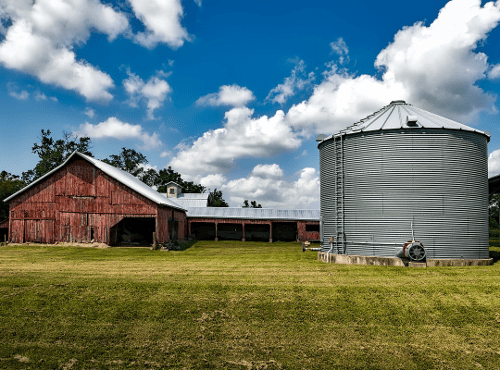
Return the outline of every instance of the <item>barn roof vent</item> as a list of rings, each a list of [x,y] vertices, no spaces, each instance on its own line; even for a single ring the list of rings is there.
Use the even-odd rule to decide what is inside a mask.
[[[406,124],[409,126],[415,126],[417,125],[418,117],[414,115],[410,115],[406,117]]]

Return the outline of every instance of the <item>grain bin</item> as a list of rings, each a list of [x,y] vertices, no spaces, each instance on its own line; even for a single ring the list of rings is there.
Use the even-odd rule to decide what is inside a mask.
[[[427,258],[448,259],[483,259],[489,257],[488,222],[488,189],[487,144],[490,136],[488,132],[480,131],[400,101],[395,101],[357,123],[328,137],[318,136],[320,157],[321,229],[322,251],[341,254],[386,257],[394,257],[416,247],[417,259],[423,258],[418,250],[422,245]]]

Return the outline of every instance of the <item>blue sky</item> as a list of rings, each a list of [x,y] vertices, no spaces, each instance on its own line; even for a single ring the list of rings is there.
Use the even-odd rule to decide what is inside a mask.
[[[500,141],[498,102],[500,87],[500,3],[470,0],[402,2],[398,1],[302,1],[128,0],[0,0],[1,33],[0,44],[0,169],[17,174],[34,167],[38,159],[30,150],[39,139],[41,129],[50,129],[54,138],[62,138],[63,132],[92,137],[94,157],[103,159],[125,147],[140,150],[157,170],[170,165],[187,179],[199,182],[211,189],[222,189],[225,199],[233,206],[240,206],[244,199],[255,200],[267,208],[319,208],[319,162],[315,139],[318,133],[330,134],[355,122],[394,100],[404,99],[409,103],[491,133],[489,148],[490,175],[500,173]]]

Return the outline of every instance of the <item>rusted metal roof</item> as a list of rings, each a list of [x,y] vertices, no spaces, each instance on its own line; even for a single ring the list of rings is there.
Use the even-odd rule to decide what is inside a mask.
[[[489,141],[491,135],[486,131],[481,131],[452,120],[427,111],[409,104],[402,100],[397,100],[382,108],[378,111],[362,119],[358,122],[332,135],[325,137],[318,137],[317,141],[324,142],[341,135],[347,135],[375,131],[401,129],[436,129],[459,130],[479,133],[485,135]]]
[[[170,200],[135,177],[127,172],[110,165],[91,157],[75,151],[60,165],[54,169],[4,200],[6,202],[17,196],[38,183],[47,178],[67,164],[73,157],[78,156],[89,162],[111,177],[140,194],[156,203],[185,211],[186,209]]]
[[[187,216],[189,218],[214,218],[247,219],[281,220],[291,220],[320,221],[320,210],[286,210],[262,208],[223,207],[188,207]]]

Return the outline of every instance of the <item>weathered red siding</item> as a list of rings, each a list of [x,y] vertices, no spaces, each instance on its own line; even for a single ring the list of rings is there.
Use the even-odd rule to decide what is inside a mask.
[[[320,232],[318,231],[306,231],[306,226],[309,225],[317,225],[319,229],[319,221],[297,221],[297,226],[299,238],[300,241],[319,241],[320,239]]]
[[[161,243],[169,241],[169,220],[173,217],[178,221],[179,229],[177,237],[182,240],[187,237],[187,224],[185,212],[159,205],[124,185],[81,158],[77,158],[50,176],[10,201],[10,215],[9,242],[30,242],[51,243],[63,241],[72,242],[90,242],[93,235],[94,241],[110,243],[110,229],[124,218],[151,217],[156,219],[157,242]]]

